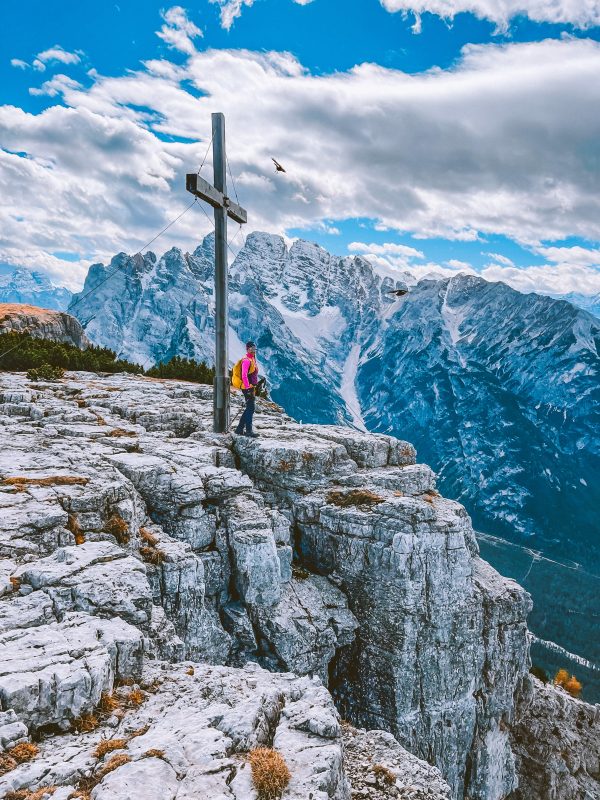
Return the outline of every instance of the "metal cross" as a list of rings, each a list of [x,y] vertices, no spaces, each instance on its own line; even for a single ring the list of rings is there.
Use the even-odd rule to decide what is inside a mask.
[[[186,174],[186,190],[208,203],[214,208],[215,232],[215,372],[213,398],[213,432],[224,433],[229,430],[229,392],[228,353],[228,273],[227,244],[227,220],[228,216],[240,224],[247,223],[247,211],[227,197],[226,175],[225,121],[223,113],[212,113],[214,187],[196,173]]]

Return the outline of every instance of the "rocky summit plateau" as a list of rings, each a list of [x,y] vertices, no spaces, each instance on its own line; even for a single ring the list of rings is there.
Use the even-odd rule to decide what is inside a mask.
[[[2,373],[0,377],[0,762],[0,798],[102,800],[259,800],[248,757],[259,746],[277,750],[291,774],[283,800],[375,800],[391,797],[419,800],[592,800],[599,797],[599,710],[529,675],[528,594],[481,559],[469,516],[462,505],[437,493],[433,470],[418,462],[413,444],[393,436],[360,432],[344,426],[299,424],[271,402],[258,400],[257,439],[213,434],[211,388],[137,376],[70,373],[60,383],[31,383],[22,374]]]

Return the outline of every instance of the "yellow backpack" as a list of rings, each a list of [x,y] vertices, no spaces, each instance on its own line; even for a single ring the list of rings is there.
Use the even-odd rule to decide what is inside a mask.
[[[243,389],[242,376],[242,362],[248,356],[244,356],[244,357],[238,360],[234,366],[232,372],[231,382],[232,386],[236,389]],[[257,370],[255,359],[251,359],[251,364],[248,371],[249,375]]]

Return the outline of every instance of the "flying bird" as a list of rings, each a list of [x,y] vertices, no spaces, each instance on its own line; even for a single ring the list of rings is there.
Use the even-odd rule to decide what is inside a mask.
[[[402,297],[408,293],[408,288],[400,288],[398,289],[388,290],[387,293],[392,294],[398,297]]]
[[[285,174],[286,170],[284,168],[276,159],[272,158],[272,160],[275,164],[276,172],[284,172]]]

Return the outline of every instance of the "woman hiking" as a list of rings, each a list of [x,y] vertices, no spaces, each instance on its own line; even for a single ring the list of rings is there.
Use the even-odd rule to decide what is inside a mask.
[[[249,340],[246,344],[246,355],[236,363],[233,369],[232,384],[235,388],[242,390],[245,400],[245,408],[234,432],[239,435],[244,435],[253,438],[257,438],[258,434],[254,433],[252,428],[255,405],[255,393],[258,382],[258,368],[256,360],[256,344]]]

